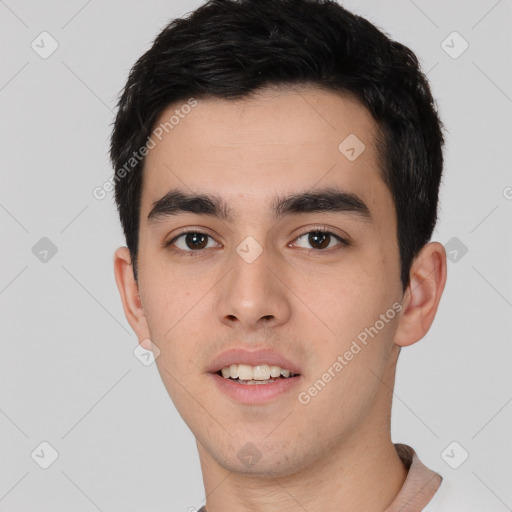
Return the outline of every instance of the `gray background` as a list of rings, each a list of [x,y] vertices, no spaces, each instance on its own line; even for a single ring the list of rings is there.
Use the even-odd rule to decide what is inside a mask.
[[[173,407],[154,364],[146,367],[132,354],[138,342],[124,317],[113,275],[112,258],[115,248],[124,243],[112,199],[96,200],[91,191],[111,176],[107,150],[116,99],[130,68],[169,20],[195,8],[202,2],[153,0],[138,3],[115,0],[32,1],[0,0],[2,65],[0,69],[1,153],[0,223],[3,249],[0,253],[1,390],[0,401],[0,511],[183,511],[202,505],[204,494],[194,438]],[[433,239],[444,243],[452,254],[447,285],[435,323],[423,341],[401,352],[393,410],[393,440],[413,445],[424,462],[450,481],[474,492],[483,511],[512,511],[511,458],[512,388],[510,376],[512,307],[511,242],[512,182],[510,158],[512,90],[511,55],[512,1],[350,0],[343,5],[364,16],[415,51],[429,77],[448,133],[445,174],[441,196],[440,221]],[[38,36],[45,30],[58,42],[58,49],[45,60],[31,48],[32,40],[47,51],[51,41]],[[60,455],[47,470],[39,466],[50,453],[39,445],[46,440]],[[40,253],[47,237],[57,247],[56,255]],[[467,50],[455,59],[465,43],[451,32],[456,31],[470,44]],[[454,470],[463,458],[465,449],[470,457]]]

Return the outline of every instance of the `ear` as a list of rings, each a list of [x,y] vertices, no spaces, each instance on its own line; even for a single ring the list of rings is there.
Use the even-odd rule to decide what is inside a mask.
[[[117,285],[121,298],[125,315],[127,320],[137,336],[141,346],[147,350],[151,350],[151,346],[150,335],[147,321],[140,298],[138,284],[135,280],[129,251],[127,247],[120,247],[115,251],[114,258],[114,272]]]
[[[430,242],[423,247],[415,258],[411,267],[410,280],[402,301],[403,309],[394,339],[395,344],[402,347],[411,345],[424,337],[430,328],[434,319],[446,283],[447,271],[446,252],[443,245],[437,242]]]

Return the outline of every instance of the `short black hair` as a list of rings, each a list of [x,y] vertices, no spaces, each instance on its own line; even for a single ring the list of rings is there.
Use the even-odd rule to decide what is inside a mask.
[[[210,0],[187,16],[173,20],[159,33],[150,49],[139,58],[131,70],[125,87],[120,97],[111,139],[110,154],[115,173],[115,198],[133,265],[134,276],[137,281],[137,258],[144,159],[140,155],[162,111],[172,103],[202,98],[241,99],[266,86],[312,85],[328,91],[356,98],[371,114],[378,128],[376,141],[381,175],[392,195],[395,206],[403,290],[408,286],[412,261],[422,247],[429,242],[437,221],[438,196],[443,166],[443,126],[425,74],[421,70],[417,57],[409,48],[394,40],[363,17],[357,16],[332,0]]]

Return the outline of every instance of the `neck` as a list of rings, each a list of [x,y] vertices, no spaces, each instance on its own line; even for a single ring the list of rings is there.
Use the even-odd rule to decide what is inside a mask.
[[[220,466],[204,449],[198,442],[198,446],[207,498],[207,512],[223,512],[234,510],[241,512],[268,512],[278,510],[282,512],[290,512],[302,509],[311,512],[347,512],[357,510],[383,512],[399,492],[407,476],[407,472],[391,441],[389,430],[382,428],[370,429],[366,433],[358,432],[354,434],[353,439],[347,439],[339,446],[324,454],[315,463],[296,473],[275,477],[264,477],[233,473]]]

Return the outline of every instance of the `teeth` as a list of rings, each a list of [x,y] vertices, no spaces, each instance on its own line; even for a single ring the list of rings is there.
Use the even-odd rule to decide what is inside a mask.
[[[262,365],[253,367],[252,372],[253,376],[251,380],[268,380],[270,377],[270,367],[266,364]],[[250,379],[245,379],[248,380]]]
[[[222,376],[225,378],[237,379],[245,381],[268,381],[273,378],[277,378],[281,376],[285,378],[296,375],[287,370],[275,365],[262,364],[256,366],[252,366],[244,364],[232,364],[221,369]]]
[[[270,367],[270,376],[274,378],[276,378],[280,376],[281,374],[281,368],[278,366],[273,365],[271,366]]]
[[[253,377],[253,367],[246,365],[240,364],[242,365],[238,365],[238,378],[241,380],[255,380]],[[232,367],[236,365],[231,365],[231,369]],[[233,374],[233,372],[231,372],[231,377]]]

